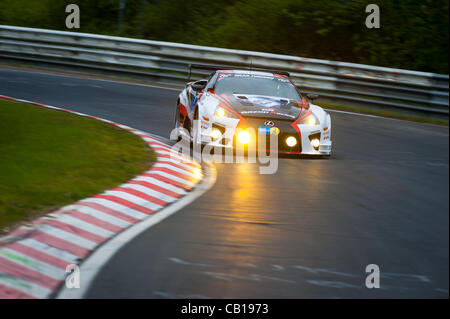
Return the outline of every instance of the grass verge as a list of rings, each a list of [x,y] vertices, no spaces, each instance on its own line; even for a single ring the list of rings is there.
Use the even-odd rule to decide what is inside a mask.
[[[347,106],[339,105],[331,103],[318,102],[314,103],[325,108],[345,111],[359,113],[374,115],[392,118],[417,122],[424,123],[434,124],[438,125],[449,126],[449,120],[437,118],[405,114],[392,111],[370,109],[362,107],[354,106]]]
[[[51,110],[22,103],[0,100],[0,231],[4,232],[19,222],[33,219],[41,215],[73,202],[102,192],[127,181],[150,167],[156,156],[143,140],[127,131],[97,120],[82,117],[69,113]]]

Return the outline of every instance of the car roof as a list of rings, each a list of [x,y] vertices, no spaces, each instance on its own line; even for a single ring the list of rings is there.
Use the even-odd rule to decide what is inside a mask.
[[[227,73],[246,74],[252,75],[271,76],[275,76],[275,74],[282,75],[275,72],[277,71],[272,72],[264,71],[251,70],[241,69],[224,69],[222,70],[217,70],[217,72],[221,73]]]
[[[210,70],[214,70],[214,72],[220,71],[223,72],[246,72],[248,75],[249,71],[251,75],[252,72],[263,72],[259,74],[262,74],[266,76],[270,74],[273,76],[288,77],[290,76],[289,72],[285,71],[256,68],[251,67],[247,68],[226,66],[197,64],[189,64],[189,68],[188,79],[191,79],[192,69]]]

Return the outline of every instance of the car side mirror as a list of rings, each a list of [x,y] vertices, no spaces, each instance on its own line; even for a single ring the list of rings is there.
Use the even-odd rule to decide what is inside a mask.
[[[200,80],[191,84],[191,88],[196,91],[199,92],[203,90],[206,86],[207,85],[207,81],[205,80]]]
[[[318,98],[320,96],[317,94],[309,93],[311,94],[307,94],[306,96],[308,99],[312,101]]]

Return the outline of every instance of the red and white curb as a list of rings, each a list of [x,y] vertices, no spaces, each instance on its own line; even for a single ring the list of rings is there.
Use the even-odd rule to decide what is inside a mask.
[[[105,192],[61,208],[26,225],[22,226],[0,239],[0,298],[48,298],[63,285],[67,276],[66,267],[72,264],[79,264],[98,247],[126,229],[143,221],[166,206],[180,199],[202,180],[203,174],[200,165],[191,159],[173,151],[170,145],[141,131],[97,117],[56,107],[0,95],[0,99],[17,101],[97,119],[129,131],[141,137],[157,154],[157,160],[151,168],[128,182]]]

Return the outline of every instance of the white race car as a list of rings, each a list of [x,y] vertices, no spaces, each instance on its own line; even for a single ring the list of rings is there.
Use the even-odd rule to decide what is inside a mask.
[[[290,80],[288,73],[279,71],[252,70],[242,69],[224,69],[208,66],[211,69],[216,69],[207,78],[193,82],[189,82],[179,95],[176,108],[175,119],[175,125],[178,139],[184,135],[192,142],[197,144],[217,146],[225,148],[234,148],[254,142],[258,145],[258,139],[265,138],[266,150],[276,151],[281,153],[317,155],[326,156],[330,155],[332,147],[331,134],[331,116],[320,107],[311,103],[318,96],[313,94],[303,95]],[[276,135],[278,143],[276,150],[270,147],[270,135]],[[198,66],[199,69],[207,66]]]

